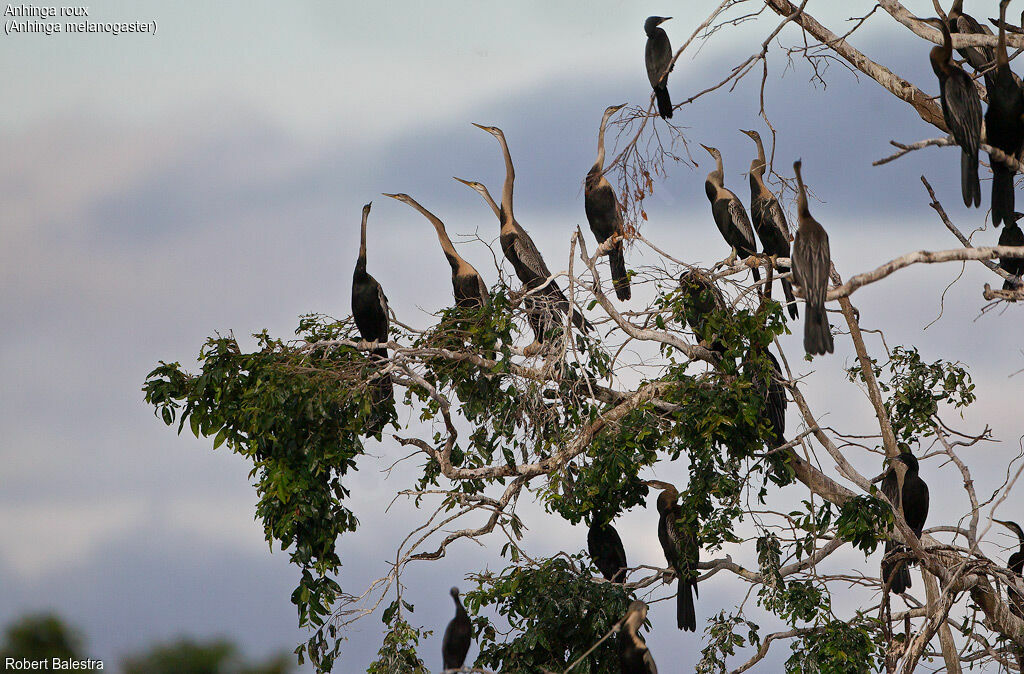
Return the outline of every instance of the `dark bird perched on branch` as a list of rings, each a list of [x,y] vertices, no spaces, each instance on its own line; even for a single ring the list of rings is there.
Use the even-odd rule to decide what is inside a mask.
[[[657,667],[647,645],[637,632],[646,619],[648,607],[643,601],[633,601],[628,607],[617,638],[618,645],[621,674],[657,674]]]
[[[1024,95],[1009,66],[1006,44],[1005,17],[1008,0],[1000,0],[1000,17],[1001,23],[995,56],[996,68],[988,79],[988,107],[985,114],[986,138],[988,144],[1001,150],[1014,159],[1019,159],[1024,141]],[[995,226],[1012,223],[1015,209],[1014,180],[1015,170],[990,156],[993,174],[992,197],[992,218]]]
[[[947,15],[947,19],[949,23],[948,28],[951,33],[968,34],[978,34],[993,35],[992,31],[986,26],[982,25],[971,16],[963,12],[963,0],[955,0]],[[957,48],[959,55],[966,60],[976,72],[982,73],[994,64],[995,56],[993,48],[986,46]],[[986,80],[989,73],[985,73]]]
[[[665,17],[651,16],[646,19],[644,29],[648,38],[645,49],[645,60],[648,77],[656,98],[659,114],[663,119],[673,117],[672,105],[667,86],[668,73],[671,71],[673,54],[669,38],[664,30],[658,26],[672,17]]]
[[[462,668],[471,642],[471,621],[460,599],[458,587],[452,587],[450,593],[456,605],[456,613],[454,617],[449,623],[443,636],[442,647],[443,666],[445,670]]]
[[[678,502],[679,494],[676,488],[668,483],[655,480],[645,481],[650,486],[663,489],[657,499],[657,509],[659,513],[658,534],[659,540],[669,566],[673,569],[677,579],[677,625],[680,630],[695,631],[696,623],[694,597],[699,595],[697,585],[697,568],[700,552],[695,533],[681,522],[682,512]]]
[[[769,450],[774,449],[786,443],[784,435],[785,431],[785,414],[788,403],[783,385],[780,382],[782,374],[779,362],[767,348],[759,348],[770,363],[771,371],[764,376],[758,373],[753,377],[753,381],[765,401],[765,414],[771,426],[771,433]]]
[[[584,202],[586,215],[591,229],[599,243],[604,243],[610,236],[623,234],[623,225],[618,203],[611,185],[604,175],[605,141],[606,126],[610,117],[626,104],[606,107],[599,129],[597,159],[585,178]],[[608,253],[613,282],[617,297],[623,301],[631,299],[631,291],[624,259],[623,243],[620,239]]]
[[[910,452],[905,450],[892,461],[901,461],[906,467],[902,488],[900,492],[896,467],[891,467],[881,483],[881,491],[888,498],[894,509],[894,514],[898,516],[898,510],[902,508],[904,519],[917,538],[921,537],[929,508],[929,491],[925,482],[920,478],[918,459]],[[889,540],[886,544],[881,569],[883,582],[889,583],[892,591],[901,594],[912,586],[908,565],[914,563],[911,559],[906,562],[889,560],[890,555],[906,552],[907,547]]]
[[[1011,521],[993,520],[1012,530],[1018,538],[1019,544],[1019,549],[1010,556],[1007,567],[1018,576],[1024,575],[1024,530],[1016,523]],[[1011,611],[1016,615],[1024,620],[1024,597],[1015,588],[1010,588],[1008,592],[1011,606]]]
[[[362,340],[369,342],[387,343],[389,337],[388,300],[379,283],[366,270],[366,240],[367,222],[372,202],[365,205],[362,210],[360,249],[353,276],[352,295],[352,313]],[[367,429],[373,434],[380,433],[387,421],[387,406],[391,405],[393,400],[393,389],[390,375],[381,375],[370,385],[374,387],[373,406],[375,419]],[[388,359],[387,347],[381,346],[371,350],[371,358],[379,360]]]
[[[724,310],[726,306],[724,296],[707,275],[696,269],[692,269],[680,275],[679,282],[682,293],[683,317],[686,323],[694,333],[695,337],[710,349],[722,355],[726,350],[725,346],[716,338],[713,331],[707,323],[709,317],[713,312]]]
[[[481,276],[471,264],[459,255],[447,234],[444,224],[440,219],[405,193],[388,194],[383,195],[405,203],[417,210],[429,220],[435,228],[442,250],[452,269],[452,280],[454,297],[458,306],[463,307],[480,307],[486,302],[489,296],[487,287]]]
[[[931,67],[939,80],[942,110],[945,122],[961,149],[961,190],[965,206],[979,206],[981,201],[980,184],[978,174],[978,151],[980,142],[982,119],[980,95],[971,77],[952,61],[952,36],[946,24],[940,18],[921,20],[940,29],[943,36],[943,44],[932,48],[930,52]]]
[[[1002,231],[998,240],[998,246],[1024,246],[1024,234],[1016,221],[1020,219],[1024,214],[1018,212],[1014,214],[1014,222],[1006,224]],[[1002,286],[1004,290],[1011,290],[1020,286],[1020,278],[1024,272],[1024,258],[999,258],[999,266],[1005,271],[1018,277],[1017,282],[1006,278]]]
[[[513,209],[513,193],[515,173],[507,143],[502,131],[496,127],[473,125],[491,134],[498,140],[503,153],[506,169],[506,175],[502,192],[501,208],[499,212],[500,224],[500,242],[503,253],[513,267],[526,290],[530,290],[545,286],[539,294],[550,301],[559,312],[565,313],[570,312],[574,324],[581,330],[591,330],[593,326],[575,309],[571,309],[569,301],[553,279],[549,280],[552,275],[541,254],[529,235],[515,219]]]
[[[751,163],[750,174],[752,224],[761,242],[764,253],[769,256],[789,258],[791,253],[790,246],[791,235],[785,215],[776,197],[765,185],[763,179],[767,164],[763,145],[759,134],[755,131],[740,130],[756,143],[758,155]],[[791,283],[787,278],[781,281],[790,316],[794,319],[798,319],[798,311]],[[789,271],[789,267],[779,267],[783,273]]]
[[[617,531],[610,522],[599,521],[596,516],[589,528],[587,541],[589,554],[605,579],[612,582],[621,583],[625,581],[625,571],[628,566],[624,549],[621,539]]]
[[[706,194],[712,206],[714,220],[726,242],[733,248],[735,253],[744,258],[756,255],[756,245],[753,229],[743,204],[734,193],[724,187],[724,171],[722,159],[718,149],[701,145],[716,161],[716,169],[708,174],[705,184]],[[760,280],[760,275],[757,267],[753,267],[752,271],[756,282]]]
[[[827,292],[831,263],[828,235],[824,229],[809,213],[806,192],[801,173],[801,160],[794,163],[798,186],[798,227],[793,246],[792,261],[794,278],[807,302],[805,318],[804,346],[806,353],[814,355],[832,353],[834,349],[830,326],[824,304]]]

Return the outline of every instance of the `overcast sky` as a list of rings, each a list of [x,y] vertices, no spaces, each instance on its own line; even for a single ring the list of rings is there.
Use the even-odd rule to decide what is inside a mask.
[[[157,35],[5,35],[0,40],[5,90],[0,119],[0,191],[4,208],[0,244],[0,439],[0,623],[31,610],[54,609],[84,629],[92,655],[112,663],[127,649],[180,634],[232,636],[254,655],[292,647],[303,638],[289,597],[299,572],[264,541],[244,460],[166,428],[142,401],[142,380],[159,359],[192,363],[204,339],[215,332],[290,334],[302,312],[347,316],[361,205],[372,199],[369,263],[402,320],[421,326],[452,299],[448,273],[432,232],[419,215],[379,193],[406,191],[446,220],[450,233],[494,239],[498,227],[479,199],[449,176],[481,179],[498,192],[503,169],[496,143],[469,122],[494,123],[505,130],[517,165],[516,212],[554,268],[565,268],[571,232],[585,221],[580,183],[594,159],[597,123],[610,104],[646,105],[650,93],[643,68],[643,19],[650,14],[675,15],[664,27],[679,46],[714,5],[703,1],[642,7],[633,2],[543,3],[212,3],[98,2],[89,8],[92,21],[156,21]],[[932,137],[935,132],[870,80],[832,65],[827,89],[810,82],[808,69],[774,48],[769,57],[767,111],[778,131],[777,168],[786,176],[798,156],[819,201],[811,209],[828,230],[838,270],[848,277],[905,252],[956,246],[931,209],[918,177],[926,174],[953,218],[965,231],[984,225],[984,212],[960,206],[955,149],[930,149],[877,169],[870,162],[889,153],[889,142]],[[995,489],[1024,429],[1019,413],[1021,316],[1017,307],[981,315],[981,285],[999,280],[976,264],[940,299],[962,267],[944,265],[905,271],[854,296],[866,328],[885,328],[888,344],[917,344],[927,357],[964,361],[974,374],[980,399],[962,426],[973,431],[990,424],[999,443],[968,450],[980,492]],[[361,460],[350,503],[364,526],[340,542],[343,586],[355,591],[383,572],[409,522],[426,515],[399,503],[386,519],[379,506],[408,483],[408,471],[385,480],[380,473],[400,452],[388,441]],[[713,224],[702,185],[709,163],[695,153],[699,168],[676,163],[648,201],[645,235],[688,262],[712,263],[728,253]],[[721,92],[676,111],[688,139],[722,148],[728,184],[744,198],[752,145],[737,128],[766,128],[758,118],[758,71],[731,92]],[[417,622],[436,632],[422,652],[430,667],[440,669],[438,638],[452,610],[445,591],[471,570],[504,566],[496,550],[462,542],[442,561],[411,568],[407,580]],[[837,338],[836,354],[808,365],[799,360],[800,323],[783,342],[791,363],[807,373],[812,406],[848,429],[870,430],[870,409],[858,389],[840,379],[853,357],[846,337]],[[669,80],[678,101],[716,82],[758,46],[778,20],[771,15],[723,34],[684,55]],[[934,94],[937,87],[927,62],[928,44],[897,31],[880,11],[855,38],[857,46]],[[676,633],[663,603],[652,610],[651,650],[686,667],[699,658],[700,636]],[[619,525],[632,562],[662,563],[651,512],[636,509]],[[534,518],[526,542],[540,554],[584,547],[585,531]],[[380,621],[372,616],[355,630],[338,671],[364,670],[379,645]],[[699,620],[735,604],[747,588],[721,573],[700,592]],[[838,22],[870,10],[811,0],[807,12]],[[491,282],[497,275],[478,242],[462,249]],[[964,511],[957,495],[934,506],[930,524]],[[934,460],[921,469],[955,482],[957,476]],[[780,37],[789,46],[801,38],[789,27]],[[872,476],[879,466],[862,460],[857,465]],[[991,226],[976,240],[994,244]],[[851,553],[836,564],[863,563]]]

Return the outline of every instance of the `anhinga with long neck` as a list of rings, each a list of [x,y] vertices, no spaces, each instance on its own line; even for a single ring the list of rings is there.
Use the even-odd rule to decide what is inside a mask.
[[[588,552],[604,578],[612,582],[621,583],[625,581],[625,573],[628,566],[624,549],[620,536],[611,523],[594,515],[588,533]]]
[[[1009,223],[1004,226],[998,240],[998,246],[1024,246],[1024,234],[1017,222],[1024,214],[1015,211],[1013,223]],[[1024,258],[999,258],[999,266],[1004,270],[1018,277],[1016,281],[1008,279],[1004,280],[1003,289],[1008,290],[1020,287],[1020,278],[1024,273]]]
[[[755,142],[758,155],[751,163],[750,174],[752,224],[761,242],[765,254],[774,257],[790,258],[790,234],[788,222],[776,196],[766,186],[763,179],[767,164],[764,148],[759,133],[755,131],[740,130]],[[782,285],[790,316],[794,319],[798,319],[798,311],[791,283],[788,279],[782,279]],[[780,268],[784,273],[790,268]]]
[[[472,628],[470,619],[460,599],[460,594],[457,587],[451,587],[450,594],[455,602],[456,612],[454,617],[449,623],[443,635],[442,648],[443,666],[445,670],[462,668],[470,645]]]
[[[708,174],[705,184],[706,194],[712,206],[714,220],[726,242],[734,249],[737,254],[745,258],[756,254],[756,245],[753,229],[745,209],[738,197],[724,186],[724,167],[719,149],[701,145],[716,161],[716,169]],[[760,275],[757,267],[753,267],[752,271],[756,282],[760,280]]]
[[[505,257],[512,265],[517,275],[528,291],[546,284],[541,294],[551,302],[557,310],[564,313],[570,311],[570,303],[555,281],[549,280],[552,275],[537,247],[527,232],[515,220],[513,208],[513,195],[515,172],[506,140],[502,131],[496,127],[473,125],[489,133],[497,139],[502,149],[506,168],[506,175],[503,187],[499,214],[500,224],[500,243]],[[571,316],[574,323],[580,330],[590,330],[591,326],[577,310],[571,308]]]
[[[444,223],[436,216],[405,193],[393,194],[386,193],[383,195],[405,203],[421,213],[435,228],[442,250],[452,269],[452,277],[453,291],[457,306],[464,307],[481,307],[489,297],[487,287],[481,276],[471,264],[459,255],[447,234]]]
[[[948,28],[951,33],[968,34],[981,34],[992,35],[992,31],[987,26],[983,26],[971,16],[963,12],[963,0],[955,0],[947,14]],[[982,73],[993,65],[995,58],[993,47],[985,46],[957,48],[957,52],[967,61],[976,72]],[[990,74],[985,73],[986,80]]]
[[[725,353],[726,347],[715,336],[713,332],[707,324],[709,316],[714,312],[724,310],[726,306],[724,296],[707,275],[696,269],[691,269],[680,275],[679,281],[683,312],[683,318],[699,342],[721,355]]]
[[[1017,523],[1010,521],[992,520],[1008,528],[1015,533],[1018,538],[1019,545],[1019,549],[1010,556],[1007,566],[1011,571],[1021,577],[1024,572],[1024,531]],[[1014,588],[1010,588],[1008,593],[1012,612],[1019,617],[1024,618],[1024,597]]]
[[[603,243],[611,236],[623,234],[623,224],[618,202],[611,185],[604,175],[605,145],[605,136],[608,119],[626,104],[610,106],[605,110],[600,126],[598,138],[598,150],[596,162],[589,171],[585,179],[584,200],[585,210],[591,229],[599,243]],[[624,259],[623,243],[620,239],[608,253],[614,287],[618,298],[623,301],[631,299],[631,291]]]
[[[1010,69],[1006,46],[1005,15],[1009,0],[1000,0],[1000,24],[998,41],[995,56],[996,67],[988,82],[988,107],[985,114],[986,138],[988,144],[1001,150],[1014,159],[1019,159],[1024,138],[1024,96]],[[993,174],[992,197],[992,218],[995,226],[1012,223],[1015,209],[1014,180],[1015,170],[990,156]]]
[[[366,240],[367,224],[372,202],[365,205],[362,210],[360,248],[353,276],[352,295],[352,312],[358,330],[363,341],[385,343],[389,340],[388,300],[377,280],[366,271]],[[387,420],[385,406],[389,405],[393,398],[393,389],[390,376],[379,376],[374,384],[373,406],[375,413],[375,419],[367,429],[374,434],[382,430]],[[382,360],[389,356],[386,346],[380,346],[372,350],[371,357]]]
[[[670,41],[664,29],[660,28],[660,24],[672,18],[666,17],[651,16],[646,19],[644,29],[647,36],[645,51],[645,61],[648,77],[656,98],[659,114],[663,119],[673,117],[673,110],[671,100],[667,87],[668,74],[671,70],[673,54]]]
[[[940,29],[943,36],[943,44],[932,48],[930,52],[931,66],[939,81],[942,110],[945,122],[961,149],[961,190],[965,206],[980,206],[981,194],[978,172],[978,152],[981,134],[982,116],[980,95],[971,77],[952,61],[952,36],[945,22],[937,18],[921,20]]]
[[[697,579],[699,556],[700,552],[695,533],[680,521],[684,517],[678,501],[679,493],[672,484],[650,479],[646,484],[663,489],[657,499],[657,509],[659,513],[658,534],[659,540],[667,561],[677,577],[677,625],[680,630],[696,631],[694,599],[698,594]]]
[[[629,605],[617,638],[621,674],[657,674],[658,670],[653,658],[646,644],[638,632],[646,619],[648,607],[643,601],[633,601]]]
[[[929,508],[929,491],[925,482],[920,478],[918,459],[910,452],[905,450],[893,460],[902,462],[906,467],[901,491],[899,487],[898,477],[895,467],[891,467],[881,483],[881,491],[889,500],[896,512],[902,507],[904,519],[917,538],[921,537]],[[883,581],[889,583],[891,590],[898,594],[905,592],[912,584],[908,567],[913,561],[893,561],[889,559],[891,554],[897,554],[906,550],[906,546],[888,540],[886,544],[881,567],[881,577]]]
[[[794,239],[792,257],[793,275],[806,300],[804,339],[804,349],[809,354],[816,355],[834,352],[834,345],[825,305],[831,264],[828,234],[809,212],[806,192],[801,173],[801,160],[794,164],[798,185],[798,229]]]

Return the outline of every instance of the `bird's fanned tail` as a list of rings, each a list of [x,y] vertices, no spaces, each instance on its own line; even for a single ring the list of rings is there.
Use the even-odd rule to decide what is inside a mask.
[[[698,589],[695,581],[680,578],[678,581],[677,604],[677,626],[680,630],[695,632],[696,628],[696,621],[694,601],[694,595]]]
[[[977,154],[973,156],[965,151],[961,153],[961,180],[962,194],[965,206],[979,206],[981,202],[981,191],[978,170],[978,163]]]
[[[813,355],[822,355],[834,352],[834,345],[826,312],[823,304],[814,304],[808,303],[806,309],[804,339],[804,348],[807,353]]]

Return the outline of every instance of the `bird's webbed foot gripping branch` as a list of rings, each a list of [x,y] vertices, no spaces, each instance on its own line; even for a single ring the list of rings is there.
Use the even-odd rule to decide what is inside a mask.
[[[196,371],[162,361],[144,383],[146,399],[165,423],[207,438],[248,460],[266,540],[286,551],[301,573],[292,600],[311,638],[296,651],[327,671],[337,659],[349,623],[379,612],[388,628],[372,671],[426,671],[418,647],[430,626],[418,624],[403,574],[415,562],[444,571],[470,540],[491,548],[505,569],[471,574],[469,592],[452,591],[457,612],[443,639],[445,668],[462,667],[469,637],[480,646],[473,671],[617,672],[652,671],[654,657],[642,636],[649,604],[671,599],[676,621],[652,620],[654,629],[693,630],[698,672],[742,672],[784,657],[786,671],[909,671],[938,648],[949,672],[968,662],[1019,671],[1018,654],[1024,646],[1022,552],[1005,562],[988,535],[994,522],[1024,536],[1003,514],[1021,468],[1020,456],[1008,462],[1002,484],[979,490],[971,471],[979,449],[994,441],[990,428],[971,434],[948,420],[975,404],[975,386],[962,363],[927,357],[915,347],[891,345],[850,302],[855,292],[916,264],[980,261],[1010,284],[985,298],[1019,299],[1024,240],[1001,236],[996,246],[974,247],[951,222],[925,179],[932,206],[963,248],[905,253],[842,281],[831,255],[829,208],[810,204],[803,163],[775,171],[776,133],[765,111],[763,93],[773,44],[794,35],[802,45],[786,51],[812,60],[842,58],[954,138],[904,147],[902,152],[957,143],[966,157],[985,151],[1005,171],[1019,170],[1019,155],[999,144],[999,117],[985,117],[986,141],[951,128],[941,106],[919,88],[855,49],[850,36],[876,12],[868,7],[847,34],[833,32],[808,13],[807,2],[728,0],[716,8],[678,51],[671,51],[665,16],[647,20],[650,107],[608,106],[600,118],[597,160],[581,180],[585,214],[594,239],[580,227],[565,227],[570,249],[566,270],[552,270],[515,213],[512,152],[501,128],[475,125],[497,141],[506,173],[499,201],[479,182],[457,179],[478,193],[498,224],[491,269],[473,267],[440,218],[407,194],[386,193],[429,220],[451,273],[453,305],[434,314],[424,329],[395,313],[366,256],[370,203],[363,208],[349,317],[302,316],[293,340],[258,333],[251,342],[217,334],[201,348]],[[724,262],[708,264],[662,230],[647,238],[643,202],[689,146],[680,121],[689,105],[716,92],[723,95],[759,63],[763,66],[761,114],[772,136],[770,152],[758,131],[748,130],[750,200],[738,192],[722,150],[703,144],[715,166],[686,198],[711,209],[698,226],[718,227]],[[691,97],[669,95],[669,76],[686,47],[769,12],[777,14],[759,50]],[[366,518],[388,518],[390,507],[420,516],[387,544],[395,552],[377,578],[356,592],[340,583],[347,536]],[[931,62],[955,82],[949,48],[995,49],[986,97],[1008,82],[1001,53],[1022,39],[981,35],[939,24],[943,45]],[[396,487],[388,510],[362,502],[353,472],[380,460]],[[562,530],[582,525],[555,550],[526,536],[556,518]],[[929,26],[888,0],[878,6],[919,36],[932,39]],[[991,198],[1005,232],[1017,232],[1003,177]],[[929,517],[929,495],[939,484],[959,519]],[[963,165],[962,197],[976,205],[978,163]],[[605,135],[615,125],[622,141],[606,164]],[[847,367],[845,380],[822,386],[837,361]],[[866,414],[836,414],[851,398]],[[662,552],[651,559],[641,542],[657,540]],[[774,624],[765,637],[753,605]],[[780,184],[795,196],[795,205],[770,187]],[[809,184],[818,161],[807,158]],[[958,3],[946,19],[963,15]]]

